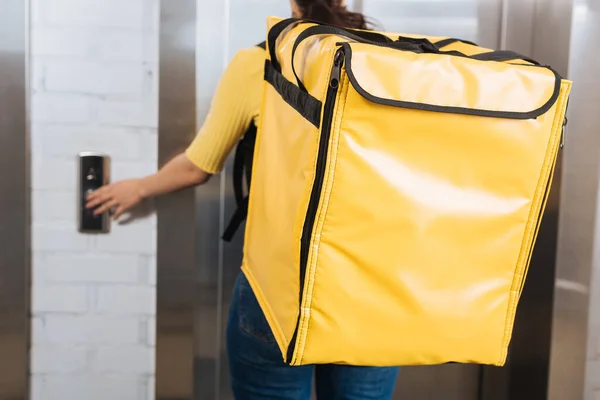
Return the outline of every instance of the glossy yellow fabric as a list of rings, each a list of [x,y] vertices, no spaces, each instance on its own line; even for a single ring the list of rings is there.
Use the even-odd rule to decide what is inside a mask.
[[[571,81],[559,81],[560,95],[547,111],[533,119],[515,119],[419,110],[376,103],[364,97],[358,88],[386,100],[494,111],[528,112],[542,107],[553,95],[557,77],[548,69],[529,66],[522,62],[493,62],[436,54],[420,54],[353,42],[350,58],[346,58],[336,99],[321,194],[312,233],[304,287],[299,288],[300,240],[314,181],[321,132],[286,103],[270,84],[265,82],[261,108],[262,118],[255,155],[243,268],[274,332],[284,360],[299,321],[291,365],[330,363],[377,366],[440,364],[450,362],[504,365],[511,337],[513,322],[559,147]],[[334,55],[344,37],[322,36],[305,41],[294,62],[310,95],[325,102]],[[286,33],[278,43],[277,52],[285,78],[293,82],[291,49],[297,35],[310,25],[303,23]],[[476,46],[458,43],[451,48],[477,55]]]

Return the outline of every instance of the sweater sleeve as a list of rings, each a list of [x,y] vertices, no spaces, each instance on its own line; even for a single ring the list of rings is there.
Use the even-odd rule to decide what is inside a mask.
[[[258,119],[264,76],[263,72],[265,55],[264,50],[257,47],[239,51],[226,69],[220,80],[213,98],[209,112],[201,128],[185,153],[190,161],[199,168],[207,173],[214,174],[221,171],[227,158],[234,147],[253,121]]]

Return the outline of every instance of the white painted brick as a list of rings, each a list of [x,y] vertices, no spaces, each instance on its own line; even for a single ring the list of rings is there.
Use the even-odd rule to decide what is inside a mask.
[[[154,318],[150,318],[147,322],[147,344],[152,347],[156,347],[156,319]]]
[[[138,286],[102,286],[98,288],[96,310],[101,313],[109,313],[113,315],[126,314],[140,314],[153,315],[156,311],[156,291],[153,287]]]
[[[86,368],[88,360],[88,351],[85,347],[65,346],[61,347],[57,346],[35,345],[31,348],[32,354],[32,358],[31,369],[33,373],[67,373],[78,372]]]
[[[40,395],[33,400],[135,400],[139,398],[139,378],[136,376],[107,376],[94,373],[88,374],[55,374],[47,375],[37,381],[39,388],[37,391]]]
[[[146,398],[143,400],[155,400],[155,378],[151,377],[153,378],[149,378],[146,384],[147,387],[146,392]]]
[[[30,376],[30,380],[29,387],[30,391],[29,395],[31,400],[50,399],[47,397],[45,397],[45,393],[46,375],[33,374]]]
[[[146,175],[155,171],[157,164],[158,79],[158,29],[160,9],[158,0],[32,0],[32,136],[33,206],[32,369],[32,400],[137,400],[153,398],[156,291],[156,218],[151,216],[126,226],[113,225],[111,234],[98,236],[78,234],[75,227],[77,173],[76,154],[81,151],[96,151],[109,154],[113,159],[113,180]]]
[[[102,124],[141,127],[157,128],[158,122],[158,103],[153,96],[142,97],[139,101],[122,101],[106,100],[98,101],[96,107],[98,123]]]
[[[39,263],[36,267],[36,273],[44,282],[80,283],[136,283],[138,280],[138,256],[132,255],[86,254],[54,253],[50,253],[39,258]]]
[[[80,151],[94,151],[108,154],[114,159],[136,160],[146,156],[142,152],[148,144],[144,143],[142,148],[142,141],[156,141],[156,135],[152,131],[136,128],[131,128],[84,126],[79,127],[67,126],[51,126],[37,128],[35,136],[42,145],[44,150],[44,155],[68,157],[74,158]]]
[[[45,64],[37,59],[37,57],[32,57],[30,65],[30,87],[33,98],[39,93],[44,91],[45,69]],[[38,114],[44,111],[41,109],[35,110],[35,103],[32,103],[33,112],[38,112]],[[36,116],[33,114],[32,118]]]
[[[98,349],[95,362],[92,367],[94,371],[98,372],[121,373],[130,373],[145,374],[154,372],[154,360],[155,358],[154,349],[141,346],[123,346],[121,347],[107,347]]]
[[[31,52],[34,56],[45,55],[76,56],[85,56],[90,53],[90,47],[89,38],[87,32],[80,28],[62,27],[58,28],[38,27],[34,27],[31,34]]]
[[[77,186],[77,179],[78,175],[76,154],[73,154],[71,158],[67,159],[47,157],[40,157],[32,163],[32,185],[34,190],[45,190],[49,189],[56,190],[69,190],[74,192]],[[38,155],[34,153],[34,158]]]
[[[156,276],[157,272],[156,263],[156,256],[142,255],[144,256],[140,256],[139,263],[139,283],[146,283],[153,286],[156,286],[157,277]]]
[[[43,22],[45,14],[45,5],[47,0],[31,0],[30,4],[31,26],[35,26]]]
[[[119,180],[137,178],[142,177],[153,173],[157,170],[157,166],[152,163],[145,162],[127,162],[116,160],[112,164],[112,180]]]
[[[152,32],[144,34],[143,47],[143,60],[151,63],[155,63],[157,67],[158,72],[159,52],[160,47],[159,44],[159,35],[157,35]]]
[[[83,57],[87,56],[91,59],[99,61],[141,61],[158,62],[158,35],[139,31],[109,29],[105,28],[81,27],[62,26],[60,27],[38,27],[32,31],[32,54],[38,56],[70,56]]]
[[[152,166],[152,168],[156,170],[158,169],[158,135],[156,132],[145,134],[140,136],[140,153],[142,160],[152,161],[147,164]]]
[[[76,196],[73,192],[57,191],[32,191],[32,217],[34,221],[39,222],[67,221],[75,223],[76,219],[76,207],[77,201]]]
[[[100,1],[94,0],[47,0],[48,4],[47,16],[48,22],[57,24],[80,25],[86,26],[90,25],[106,27],[119,27],[131,29],[143,28],[143,4],[144,0],[104,0]]]
[[[149,263],[149,256],[143,255],[138,258],[138,282],[141,284],[148,284],[151,279],[150,277],[151,271],[151,267]]]
[[[96,249],[103,252],[108,251],[122,253],[144,253],[155,247],[156,237],[153,225],[153,218],[146,218],[137,220],[133,222],[125,224],[121,224],[113,222],[110,234],[95,237]]]
[[[91,37],[91,43],[93,47],[93,54],[95,58],[105,60],[128,61],[153,61],[155,60],[146,58],[146,51],[151,56],[153,55],[145,47],[146,36],[157,36],[145,34],[140,31],[128,31],[108,30],[104,29],[94,31]]]
[[[157,258],[154,254],[154,256],[150,258],[150,269],[151,271],[149,284],[156,287],[157,285]]]
[[[73,313],[84,312],[88,310],[88,288],[84,286],[64,285],[33,285],[32,290],[32,310],[34,313],[47,312],[58,312]]]
[[[91,248],[91,237],[77,232],[74,226],[64,227],[49,225],[39,225],[35,224],[33,230],[32,241],[33,249],[36,251],[86,251]]]
[[[77,94],[38,93],[32,94],[32,100],[31,117],[33,122],[67,123],[74,124],[79,124],[87,122],[90,118],[90,99],[84,96]]]
[[[126,94],[139,94],[144,84],[144,79],[149,79],[143,69],[138,65],[131,63],[100,63],[92,61],[82,61],[66,60],[64,61],[56,61],[47,64],[46,69],[45,87],[49,91],[92,94],[102,95],[113,94],[119,95]]]
[[[91,315],[74,315],[46,314],[42,317],[36,317],[33,329],[33,339],[34,343],[65,346],[72,345],[108,345],[137,344],[139,337],[139,324],[138,317],[133,316],[123,317],[114,317]]]

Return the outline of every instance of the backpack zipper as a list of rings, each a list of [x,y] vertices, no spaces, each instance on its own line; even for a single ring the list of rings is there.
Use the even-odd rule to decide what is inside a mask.
[[[344,59],[344,48],[339,48],[335,55],[325,102],[324,107],[323,121],[320,140],[314,181],[301,237],[300,264],[300,279],[299,308],[301,308],[302,303],[306,271],[312,235],[319,204],[324,181],[330,139],[337,95],[340,84],[341,70]],[[287,352],[287,362],[291,363],[295,349],[300,321],[301,313],[299,310],[298,321]]]

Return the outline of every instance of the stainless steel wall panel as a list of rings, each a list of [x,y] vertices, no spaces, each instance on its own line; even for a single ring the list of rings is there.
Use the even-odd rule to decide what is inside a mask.
[[[478,0],[447,0],[443,1],[427,0],[362,0],[362,6],[363,12],[374,20],[382,28],[386,30],[407,33],[417,33],[438,36],[451,35],[473,41],[478,39],[478,26],[480,22],[478,15]]]
[[[232,189],[232,157],[230,157],[223,172],[214,178],[205,186],[198,188],[196,196],[198,212],[196,219],[196,270],[202,292],[201,300],[196,303],[196,341],[195,345],[196,381],[195,399],[231,399],[225,340],[226,328],[233,286],[241,265],[243,238],[243,230],[240,230],[232,243],[221,243],[220,237],[229,218],[236,209]],[[212,0],[198,3],[197,21],[198,29],[196,52],[196,61],[198,125],[201,125],[209,109],[214,91],[223,71],[238,50],[258,44],[266,39],[266,19],[269,15],[286,17],[290,15],[289,3],[280,1]]]
[[[575,80],[569,108],[569,124],[567,128],[567,143],[564,154],[561,206],[554,301],[552,333],[552,351],[550,360],[548,400],[578,400],[584,398],[583,388],[586,353],[590,275],[594,254],[598,249],[594,223],[598,205],[597,200],[600,138],[598,134],[600,101],[600,57],[597,52],[590,51],[600,39],[600,3],[596,0],[575,0],[573,7],[573,20],[566,1],[549,1],[550,9],[543,14],[544,27],[537,29],[536,38],[551,34],[550,40],[556,40],[557,50],[548,45],[543,48],[543,57],[560,57],[563,62],[559,67],[563,70],[567,69],[565,58],[568,62],[568,76]],[[596,313],[589,313],[590,323],[599,325],[600,319]],[[570,56],[566,57],[563,49],[569,45],[570,38]],[[571,25],[571,38],[564,32]]]
[[[556,319],[555,287],[557,276],[557,253],[559,225],[559,213],[567,211],[560,199],[563,192],[563,166],[568,153],[564,150],[559,156],[553,186],[534,251],[527,280],[517,313],[507,366],[503,368],[485,368],[483,393],[486,400],[546,400],[555,389],[549,387],[553,381],[550,362],[561,346],[556,340],[568,342],[571,353],[567,358],[577,357],[581,345],[573,342],[573,338],[559,338],[552,333],[553,326],[565,327],[564,318]],[[544,64],[550,64],[564,76],[568,78],[569,42],[571,27],[571,11],[572,5],[570,1],[502,0],[503,16],[501,23],[500,47],[513,50],[531,56]],[[564,393],[556,399],[581,399],[576,388],[571,387],[568,395]],[[572,375],[567,378],[578,380]]]
[[[194,310],[198,294],[202,294],[197,285],[194,260],[196,243],[195,210],[195,194],[192,189],[157,199],[157,263],[158,267],[157,294],[157,330],[156,397],[160,400],[193,400]],[[162,165],[185,148],[191,141],[195,131],[196,100],[195,79],[196,53],[194,36],[196,25],[195,0],[161,1],[160,58],[159,139],[159,163]]]
[[[0,0],[0,317],[0,400],[24,400],[28,398],[30,311],[30,184],[30,167],[28,117],[28,58],[29,2],[22,0]]]
[[[196,276],[200,283],[197,303],[195,311],[196,327],[195,360],[195,399],[221,399],[221,378],[227,375],[222,373],[223,348],[222,333],[224,328],[223,317],[223,278],[223,245],[220,239],[224,221],[224,210],[225,173],[213,177],[208,183],[196,190],[196,206],[199,211],[196,217]],[[211,100],[228,58],[228,48],[229,0],[198,0],[196,23],[198,27],[196,42],[196,79],[198,122],[197,129],[201,126],[210,108]]]

